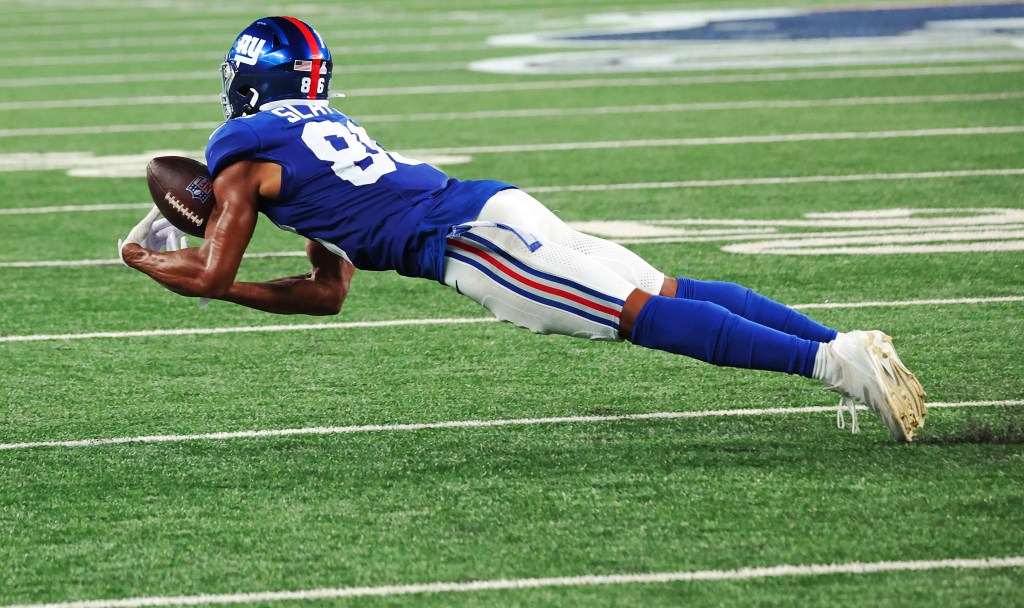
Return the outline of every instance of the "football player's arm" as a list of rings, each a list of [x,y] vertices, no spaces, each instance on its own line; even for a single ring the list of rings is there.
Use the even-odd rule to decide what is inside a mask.
[[[128,265],[148,275],[169,290],[184,296],[218,298],[227,293],[233,283],[243,255],[256,225],[259,185],[253,177],[252,163],[237,163],[224,170],[214,183],[217,203],[211,213],[202,246],[171,252],[157,252],[131,242],[124,245],[121,251],[123,261]]]
[[[235,282],[220,299],[268,312],[280,314],[333,315],[339,313],[348,291],[355,268],[351,263],[334,255],[316,241],[307,241],[306,252],[312,267],[308,273],[264,282]]]
[[[280,168],[277,164],[242,161],[225,168],[214,181],[216,205],[211,214],[202,247],[170,253],[157,253],[129,243],[122,251],[125,263],[142,271],[170,290],[185,296],[221,299],[264,311],[282,314],[328,315],[338,313],[347,294],[354,268],[351,264],[333,255],[318,243],[310,242],[306,251],[313,268],[306,274],[258,283],[235,282],[237,271],[256,224],[260,197],[276,198],[280,188]]]

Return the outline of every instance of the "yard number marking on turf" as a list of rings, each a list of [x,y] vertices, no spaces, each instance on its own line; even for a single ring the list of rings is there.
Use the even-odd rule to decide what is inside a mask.
[[[724,245],[722,250],[730,253],[792,255],[879,255],[957,252],[963,253],[1024,250],[1024,210],[1008,208],[973,208],[898,208],[856,211],[807,213],[800,219],[765,220],[747,219],[694,219],[631,221],[593,221],[572,223],[577,230],[611,239],[624,244],[718,241],[746,241]],[[728,234],[727,229],[737,230],[736,234]],[[791,231],[778,232],[779,228]]]

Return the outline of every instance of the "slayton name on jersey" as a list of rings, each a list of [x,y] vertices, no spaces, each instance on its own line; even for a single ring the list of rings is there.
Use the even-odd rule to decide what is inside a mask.
[[[270,112],[277,116],[284,118],[290,123],[294,123],[319,116],[324,116],[334,114],[341,115],[341,112],[327,105],[314,105],[302,106],[310,112],[305,113],[295,106],[292,105],[273,108]]]

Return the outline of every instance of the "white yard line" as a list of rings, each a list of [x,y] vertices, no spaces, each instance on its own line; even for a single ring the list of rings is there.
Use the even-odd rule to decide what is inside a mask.
[[[863,106],[872,105],[904,105],[1013,100],[1024,98],[1024,92],[1015,91],[978,94],[957,94],[808,99],[735,101],[731,102],[705,102],[571,108],[543,108],[491,111],[378,115],[360,116],[362,123],[469,120],[503,118],[523,118],[658,113],[732,110],[789,109],[821,107]]]
[[[13,262],[0,262],[0,268],[72,268],[102,266],[115,266],[122,263],[118,258],[105,258],[103,259],[60,260]],[[305,251],[284,251],[282,252],[270,252],[248,253],[242,256],[246,259],[305,257]],[[151,209],[152,204],[138,205],[139,209]]]
[[[96,34],[107,36],[116,31],[165,33],[169,30],[194,32],[213,30],[220,36],[227,35],[224,45],[230,44],[232,36],[252,18],[251,11],[240,17],[232,10],[218,10],[213,17],[197,18],[196,11],[200,9],[208,13],[211,6],[208,2],[184,3],[178,0],[174,4],[180,14],[169,16],[169,21],[152,17],[147,10],[137,10],[138,19],[112,21],[108,18],[88,21],[83,20],[83,16],[102,16],[94,10],[82,11],[81,0],[68,3],[75,9],[62,14],[74,16],[73,24],[50,18],[44,25],[34,24],[0,28],[0,40],[14,40],[28,38],[32,41],[41,37],[63,40],[77,37],[90,38]],[[316,8],[316,26],[325,38],[343,39],[355,23],[368,28],[362,31],[362,36],[385,39],[394,31],[415,32],[408,35],[421,35],[438,27],[451,31],[451,23],[464,23],[443,10],[428,13],[405,10],[355,10],[353,6],[338,6],[334,10],[324,5]],[[490,24],[490,30],[480,29],[481,34],[510,28],[514,31],[521,31],[524,21],[531,24],[527,29],[564,29],[564,23],[557,22],[539,27],[532,27],[534,19],[527,15],[517,15],[515,21],[501,14],[493,14],[493,18],[473,19],[477,24]],[[369,29],[369,25],[375,23],[392,26],[398,23],[409,24],[404,30],[396,30],[391,27]],[[39,14],[40,8],[34,5],[26,11]],[[111,9],[116,3],[123,12],[124,3],[110,1]],[[4,15],[10,15],[9,10],[5,6]],[[300,8],[289,4],[290,10]],[[50,15],[62,15],[59,11]],[[458,34],[464,30],[453,30]]]
[[[115,258],[108,258],[104,259],[61,260],[34,261],[6,262],[0,263],[0,268],[75,268],[105,266],[114,266],[121,263],[119,259]]]
[[[1017,134],[1024,133],[1024,125],[1006,125],[981,127],[958,127],[900,130],[795,133],[787,134],[753,135],[656,139],[592,141],[523,144],[411,149],[401,151],[409,157],[426,156],[516,153],[643,148],[789,143],[820,141],[836,141],[965,136]],[[24,170],[16,163],[13,168],[0,170]]]
[[[224,334],[355,329],[365,328],[469,324],[498,322],[494,317],[473,317],[467,318],[412,319],[376,321],[245,326],[161,329],[53,334],[8,335],[0,337],[0,343],[105,339],[139,338],[171,336],[219,335]],[[817,303],[799,304],[791,307],[799,309],[862,308],[919,306],[968,305],[999,303],[1014,303],[1024,301],[1024,296],[1002,296],[1004,297],[975,298],[920,299],[899,301],[875,301],[848,303]]]
[[[375,115],[360,115],[358,120],[365,125],[395,122],[411,122],[558,117],[691,112],[772,109],[790,109],[879,105],[902,105],[956,103],[983,101],[1000,101],[1024,99],[1024,92],[1009,91],[980,94],[957,94],[937,95],[778,100],[758,100],[739,102],[714,102],[570,108],[536,108],[513,110]],[[44,127],[5,129],[0,130],[0,137],[44,136],[194,130],[214,130],[221,122],[192,122],[66,127]],[[31,102],[0,103],[0,110],[37,110],[76,102],[70,101]],[[121,105],[105,100],[82,100],[81,108],[89,105]],[[147,97],[143,103],[165,104],[167,98]],[[207,96],[190,96],[179,99],[209,101]]]
[[[222,121],[202,121],[194,122],[107,125],[95,126],[55,127],[39,127],[0,129],[0,138],[21,137],[32,137],[105,134],[171,132],[177,132],[191,130],[211,132],[222,124]]]
[[[1024,64],[1015,64],[1005,66],[981,66],[974,70],[948,68],[823,72],[804,72],[765,74],[741,74],[710,76],[687,76],[667,78],[620,78],[480,84],[347,89],[343,91],[348,97],[367,97],[405,95],[454,94],[581,88],[663,86],[705,84],[725,84],[755,82],[784,82],[794,80],[827,80],[845,78],[881,78],[907,76],[938,76],[985,73],[999,74],[1024,71]],[[190,103],[212,103],[217,101],[216,95],[156,95],[136,97],[103,97],[87,99],[49,99],[3,103],[4,110],[46,110],[50,108],[89,107],[120,105],[175,104]],[[96,78],[107,79],[101,82],[118,82],[123,78],[127,82],[137,82],[140,76],[105,75]],[[0,87],[24,86],[25,80],[0,80]],[[401,64],[401,70],[392,70],[385,66],[381,71],[404,71],[415,68],[409,64]],[[377,67],[368,65],[365,70],[372,73]],[[162,75],[155,74],[153,80],[163,80]],[[48,85],[49,80],[40,80],[40,86]],[[435,64],[422,64],[425,71]],[[196,73],[183,73],[190,76]]]
[[[107,54],[101,54],[87,55],[74,53],[56,54],[51,54],[21,59],[18,64],[22,67],[66,66],[72,70],[79,65],[119,64],[130,65],[138,63],[168,63],[169,59],[167,52],[146,52],[133,54],[129,53],[117,55]],[[175,51],[173,61],[180,62],[195,61],[213,65],[224,58],[224,51]]]
[[[839,563],[833,564],[785,565],[741,568],[733,570],[708,570],[510,579],[357,587],[323,588],[289,591],[246,592],[231,594],[209,594],[186,596],[155,596],[119,599],[70,601],[58,603],[10,605],[2,608],[136,608],[162,606],[263,603],[268,602],[288,602],[361,597],[386,597],[425,594],[525,590],[548,588],[643,584],[662,584],[701,581],[729,581],[789,577],[933,571],[938,570],[980,570],[1024,567],[1024,555],[973,559],[957,559]]]
[[[928,306],[949,305],[962,305],[1024,302],[1024,296],[1005,296],[1003,297],[973,298],[923,299],[896,301],[871,301],[851,303],[811,303],[792,305],[791,307],[799,310],[822,309],[846,309],[853,308],[886,307]]]
[[[998,64],[985,66],[912,68],[794,72],[662,77],[590,79],[573,79],[557,81],[527,82],[481,85],[458,85],[356,89],[344,91],[350,96],[374,96],[404,94],[459,93],[613,86],[644,86],[756,82],[819,79],[900,77],[907,76],[936,76],[985,73],[1024,72],[1024,64]],[[112,74],[56,76],[0,79],[0,88],[49,87],[59,85],[113,84],[139,82],[207,80],[216,75],[216,69],[202,71],[178,72],[148,72],[144,74]],[[465,63],[420,63],[416,64],[390,64],[347,66],[337,68],[335,74],[341,76],[348,73],[415,72],[465,68]]]
[[[169,597],[154,597],[119,600],[101,600],[30,606],[14,606],[8,608],[127,608],[149,606],[244,603],[363,597],[380,597],[417,594],[536,589],[541,588],[635,584],[661,584],[678,582],[744,580],[783,577],[847,574],[866,574],[888,572],[964,569],[1018,568],[1024,565],[1024,557],[992,557],[977,559],[960,559],[800,565],[785,565],[766,567],[750,567],[733,570],[715,570],[538,578],[489,580],[457,583],[436,583],[367,587],[325,588],[311,590]]]
[[[50,76],[0,79],[0,88],[25,88],[63,86],[117,84],[145,82],[184,81],[207,81],[211,79],[211,70],[175,72],[149,72],[137,74],[126,74],[120,73],[110,74]]]
[[[166,63],[169,58],[166,52],[144,52],[140,53],[106,54],[83,55],[75,53],[47,53],[34,56],[14,59],[16,65],[26,67],[91,65],[102,64],[115,64],[136,65],[140,63]],[[468,42],[464,43],[442,43],[362,45],[331,48],[332,56],[347,57],[358,55],[374,55],[398,53],[425,53],[476,50],[490,50],[491,46],[480,42]],[[213,51],[175,51],[173,60],[179,62],[208,60],[211,65],[223,60],[224,50]]]
[[[593,78],[481,84],[415,86],[353,89],[341,91],[352,97],[357,97],[438,94],[463,94],[589,88],[623,88],[657,86],[677,86],[709,84],[742,84],[762,82],[780,82],[869,78],[887,78],[1015,73],[1024,71],[1024,63],[1008,63],[1003,64],[945,67],[893,68],[858,70],[792,71],[698,75],[666,77]]]
[[[145,330],[118,332],[95,332],[71,334],[0,336],[0,343],[11,342],[94,339],[101,338],[122,338],[195,335],[214,335],[240,333],[253,333],[342,329],[407,326],[441,325],[496,322],[495,318],[463,318],[417,319],[375,321],[251,326],[203,328],[182,328],[158,330]]]
[[[693,180],[670,182],[651,182],[611,184],[525,187],[529,192],[538,193],[662,189],[745,186],[758,185],[781,185],[815,183],[902,180],[917,180],[970,177],[1024,175],[1024,168],[1008,168],[952,171],[883,173],[871,174],[825,175],[705,180]]]
[[[29,88],[80,85],[92,85],[178,81],[202,83],[217,79],[217,69],[209,69],[201,71],[175,72],[149,72],[138,74],[113,74],[52,76],[0,79],[0,88]],[[373,64],[348,65],[335,68],[334,75],[340,80],[349,74],[372,73],[453,71],[465,68],[465,62],[438,62],[432,63]]]
[[[753,230],[749,232],[741,231],[725,231],[709,236],[673,236],[638,238],[607,238],[608,241],[622,245],[660,245],[674,243],[713,243],[722,241],[763,240],[771,235],[764,230]],[[86,260],[39,260],[19,262],[0,262],[0,268],[85,268],[99,266],[118,266],[122,261],[116,258],[98,258]],[[243,257],[248,260],[256,260],[270,258],[303,258],[307,255],[301,251],[269,251],[271,252],[247,253]],[[847,232],[819,232],[817,236],[843,236]],[[977,250],[977,246],[966,244],[961,251],[968,252]],[[976,230],[969,234],[974,238],[981,238],[983,230]],[[986,234],[992,238],[1001,238],[1000,234]],[[150,205],[139,206],[139,209],[149,209]],[[860,231],[861,234],[870,233],[866,231]],[[902,234],[906,230],[897,230]],[[1006,251],[1017,251],[1015,248]],[[878,231],[879,235],[886,232]],[[1016,233],[1013,237],[1018,240]],[[947,234],[948,237],[956,234]]]
[[[1024,168],[949,171],[807,176],[725,179],[715,180],[694,180],[671,182],[655,182],[523,187],[531,193],[542,193],[660,189],[672,189],[761,185],[775,185],[844,182],[903,180],[918,180],[952,178],[1024,175]],[[43,214],[53,213],[148,209],[152,203],[129,203],[123,204],[68,205],[0,209],[0,215]],[[70,265],[76,262],[28,262],[24,264]],[[85,261],[90,265],[110,263],[109,259]],[[12,267],[8,264],[0,267]]]
[[[650,114],[680,112],[704,112],[738,110],[790,110],[794,108],[869,105],[904,105],[924,103],[960,103],[968,101],[1002,101],[1024,98],[1024,91],[1000,91],[991,93],[975,93],[932,95],[893,95],[874,97],[835,97],[819,99],[756,99],[748,101],[710,101],[702,102],[624,105],[609,105],[594,107],[539,107],[514,110],[409,114],[363,115],[357,117],[362,124],[406,122],[449,121],[512,118],[534,118],[580,116],[603,116],[619,114]],[[31,110],[66,110],[71,107],[96,107],[125,104],[129,102],[133,105],[178,105],[184,103],[212,103],[217,99],[212,95],[156,96],[129,98],[108,97],[92,99],[55,99],[32,101],[14,101],[0,102],[0,111]],[[139,125],[139,127],[160,127],[163,125]],[[111,125],[110,128],[121,128],[129,125]]]
[[[22,57],[62,51],[82,52],[87,49],[99,51],[127,48],[149,49],[165,47],[200,47],[223,52],[230,40],[220,40],[209,34],[163,36],[159,35],[141,36],[110,36],[111,28],[107,28],[103,36],[74,37],[70,36],[55,37],[52,32],[47,32],[46,36],[28,40],[18,40],[10,36],[1,36],[0,51],[15,66]],[[378,41],[396,38],[438,38],[449,40],[454,36],[494,35],[499,33],[519,31],[522,25],[487,26],[435,27],[382,29],[360,29],[320,24],[318,20],[317,29],[324,39],[345,42],[364,40]],[[348,65],[338,65],[335,73],[349,73],[354,66]],[[133,27],[129,30],[114,29],[115,33],[129,31],[138,35],[139,31]],[[193,32],[197,30],[192,23],[188,31]],[[227,29],[233,31],[231,27],[220,26],[215,29]],[[237,28],[245,25],[239,22]],[[165,24],[163,31],[168,29]]]
[[[866,140],[883,139],[991,135],[1024,133],[1024,125],[1011,125],[1007,126],[946,128],[848,132],[799,133],[775,135],[755,135],[712,137],[600,141],[486,146],[473,146],[409,150],[407,155],[476,154],[620,149],[639,148],[707,146],[753,144],[788,143],[816,141]]]
[[[55,206],[0,209],[0,215],[44,214],[74,212],[92,212],[148,209],[152,207],[152,203],[129,203],[127,204],[105,204],[83,205],[65,205]]]
[[[44,441],[0,444],[0,451],[42,448],[74,448],[143,443],[171,443],[208,440],[226,440],[307,435],[329,435],[365,433],[477,428],[514,427],[550,424],[572,424],[651,420],[671,420],[682,419],[750,416],[768,416],[835,412],[836,407],[831,405],[745,409],[730,409],[612,415],[574,416],[535,418],[449,421],[426,423],[384,424],[235,431],[194,434],[176,434],[55,441]],[[1024,400],[988,400],[986,401],[940,402],[928,403],[929,408],[1015,407],[1024,405]],[[865,406],[858,406],[862,410],[866,410]]]

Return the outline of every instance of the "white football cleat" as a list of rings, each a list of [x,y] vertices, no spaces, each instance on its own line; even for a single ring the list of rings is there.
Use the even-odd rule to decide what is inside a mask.
[[[852,431],[857,432],[858,426],[855,409],[849,399],[854,399],[862,403],[879,415],[896,438],[904,442],[912,441],[915,430],[923,426],[926,414],[925,393],[920,383],[903,363],[893,348],[891,338],[880,331],[852,331],[838,336],[835,340],[822,347],[829,348],[840,371],[840,380],[831,389],[843,395],[836,420],[842,420],[842,409],[849,406],[853,420]]]

